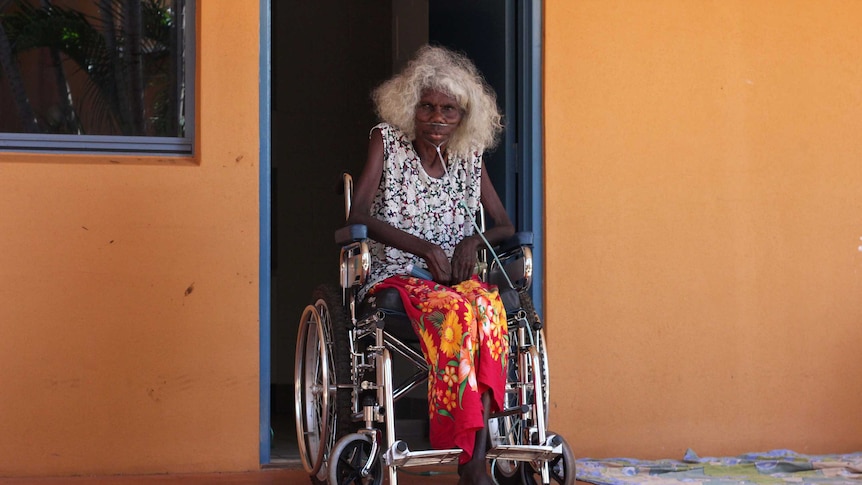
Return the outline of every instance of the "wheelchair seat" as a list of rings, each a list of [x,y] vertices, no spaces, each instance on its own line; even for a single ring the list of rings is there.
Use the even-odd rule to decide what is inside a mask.
[[[367,296],[361,304],[359,314],[364,318],[378,312],[382,312],[386,316],[377,322],[378,326],[405,343],[418,343],[418,338],[405,311],[401,296],[395,288],[378,289],[373,295]]]

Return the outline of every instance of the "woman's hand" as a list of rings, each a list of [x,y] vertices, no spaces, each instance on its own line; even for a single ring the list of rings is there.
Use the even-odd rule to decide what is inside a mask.
[[[452,281],[452,267],[445,253],[441,247],[432,243],[428,243],[428,248],[424,251],[422,256],[426,263],[435,281],[442,284],[447,285]]]
[[[470,279],[475,269],[478,258],[478,251],[481,244],[482,243],[478,236],[471,236],[462,240],[455,248],[451,264],[452,268],[452,283],[455,284]]]

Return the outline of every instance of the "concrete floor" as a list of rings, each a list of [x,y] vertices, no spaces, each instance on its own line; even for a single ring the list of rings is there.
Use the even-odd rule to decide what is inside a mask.
[[[269,468],[254,472],[234,473],[188,474],[88,477],[36,478],[0,478],[0,485],[168,485],[305,485],[311,483],[307,474],[302,468],[290,467],[286,468]],[[398,475],[399,484],[408,485],[455,485],[458,481],[458,477],[453,467],[429,467],[412,470],[400,471]],[[590,484],[578,481],[577,484],[586,485]]]
[[[166,485],[274,485],[278,484],[303,485],[311,483],[307,474],[302,468],[268,468],[256,472],[234,473],[154,475],[130,476],[38,478],[0,478],[0,485]],[[457,484],[458,478],[453,467],[422,469],[434,475],[419,475],[414,473],[398,472],[399,484],[452,485]]]

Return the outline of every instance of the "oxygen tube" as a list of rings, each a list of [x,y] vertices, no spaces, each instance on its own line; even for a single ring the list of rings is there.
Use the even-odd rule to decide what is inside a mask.
[[[480,237],[500,268],[502,273],[511,289],[516,289],[507,273],[503,268],[503,265],[490,243],[481,231],[473,216],[467,207],[463,200],[458,203],[465,211],[475,231]]]

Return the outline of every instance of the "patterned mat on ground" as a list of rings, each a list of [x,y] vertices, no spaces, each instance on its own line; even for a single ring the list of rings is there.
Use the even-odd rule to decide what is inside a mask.
[[[682,460],[661,460],[649,461],[626,458],[592,459],[586,457],[576,461],[576,474],[578,480],[599,485],[618,485],[641,484],[677,485],[682,483],[698,485],[782,484],[793,483],[818,484],[862,484],[862,453],[826,455],[806,455],[787,450],[777,450],[761,453],[751,453],[733,457],[699,457],[693,450],[688,450]]]

